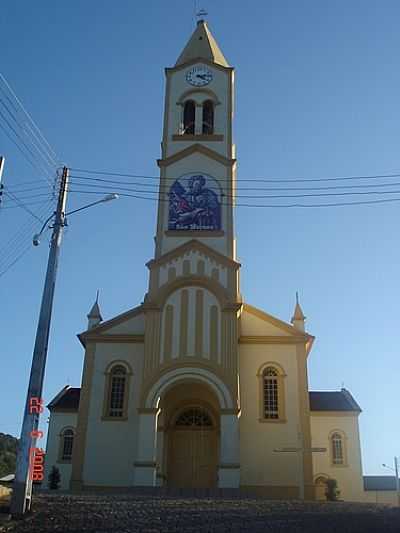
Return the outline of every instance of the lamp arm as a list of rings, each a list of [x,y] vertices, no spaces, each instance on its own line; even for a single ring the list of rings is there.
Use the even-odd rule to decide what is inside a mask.
[[[40,231],[37,235],[38,237],[41,236],[41,235],[49,221],[54,217],[55,213],[52,213],[46,220],[43,224],[43,225]]]

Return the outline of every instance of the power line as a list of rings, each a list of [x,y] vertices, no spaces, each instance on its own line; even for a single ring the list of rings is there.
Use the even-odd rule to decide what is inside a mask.
[[[50,197],[52,196],[50,192],[46,192],[48,193],[29,194],[31,195],[22,196],[18,196],[18,199],[21,200],[29,200],[40,197]],[[9,192],[13,192],[8,189],[4,188]]]
[[[251,187],[235,188],[235,194],[237,190],[262,191],[285,191],[289,192],[296,191],[316,191],[351,189],[360,189],[382,187],[389,187],[400,186],[400,182],[396,183],[381,183],[369,185],[350,185],[319,187],[267,187],[263,188]],[[111,180],[103,180],[100,178],[89,178],[97,181],[98,180],[108,185],[97,185],[89,183],[79,183],[72,176],[71,180],[74,185],[78,187],[107,188],[111,190],[122,190],[141,193],[156,194],[160,191],[164,194],[169,194],[169,187],[159,187],[154,184],[155,190],[141,190],[133,189],[130,187],[118,187],[120,186],[110,185],[119,181]],[[222,195],[237,198],[273,198],[273,196],[263,196],[258,194],[254,196],[250,195],[234,194],[232,195],[224,193]],[[371,191],[371,194],[386,194],[388,191],[379,191],[377,192]],[[368,194],[368,190],[362,193],[341,193],[344,194]],[[133,183],[131,185],[145,186],[147,184]],[[310,196],[329,196],[316,194]],[[126,184],[126,182],[121,182],[119,183]]]
[[[42,205],[48,202],[48,200],[38,200],[40,201],[35,201],[27,203],[24,203],[25,206],[40,205]],[[22,207],[20,205],[16,205],[8,206],[10,205],[0,206],[0,214],[2,210],[15,209]],[[51,198],[51,196],[47,194],[48,198]]]
[[[3,270],[7,264],[15,259],[16,254],[18,255],[27,245],[32,246],[32,236],[36,229],[41,226],[36,220],[28,219],[4,245],[0,251],[0,270]],[[48,218],[49,209],[53,201],[49,201],[46,205],[39,210],[40,216]]]
[[[220,196],[230,199],[244,198],[249,199],[253,198],[274,199],[297,198],[319,197],[342,196],[369,195],[400,194],[400,190],[393,191],[363,191],[341,192],[316,193],[304,194],[273,195],[238,195],[234,194],[232,195],[224,193]],[[112,190],[121,191],[127,191],[142,194],[158,194],[158,191],[150,191],[119,187],[102,187],[108,191]],[[160,191],[159,195],[164,195],[165,197],[169,197],[169,193]],[[78,191],[81,192],[86,192],[90,193],[95,191]],[[75,185],[79,187],[79,184]],[[92,187],[96,187],[94,184]]]
[[[31,116],[23,105],[10,85],[2,74],[0,72],[0,77],[7,88],[17,102],[20,108],[25,115],[28,119],[41,138],[43,142],[53,156],[53,159],[57,162],[56,167],[60,163],[59,159],[56,153],[47,140]]]
[[[359,175],[338,177],[312,178],[306,178],[302,176],[293,178],[284,178],[286,179],[276,178],[257,177],[253,178],[235,178],[235,182],[244,181],[250,182],[287,183],[314,182],[333,181],[379,179],[400,177],[400,173],[391,173],[393,174]],[[84,173],[104,175],[124,177],[160,180],[160,176],[153,176],[136,174],[122,173],[106,171],[92,170],[76,168],[71,167],[70,170]],[[164,177],[162,181],[176,181],[176,177],[172,178]],[[232,178],[218,178],[218,181],[232,181]],[[81,177],[79,176],[75,176],[71,173],[71,177]]]
[[[0,272],[0,278],[6,274],[14,265],[22,259],[31,248],[31,245],[28,246],[24,248],[24,249],[10,265]]]
[[[239,187],[235,187],[235,191],[241,190],[252,191],[293,191],[316,190],[330,190],[349,189],[372,188],[376,188],[394,186],[400,186],[400,182],[396,182],[394,183],[377,183],[357,185],[342,185],[318,187]],[[151,192],[158,192],[159,188],[169,190],[169,186],[163,187],[157,183],[144,183],[128,181],[115,180],[78,176],[71,175],[70,179],[75,185],[90,187],[95,187],[97,186],[86,183],[86,181],[95,181],[103,183],[112,184],[131,185],[135,186],[150,187],[156,188],[156,191],[148,191]],[[78,183],[76,180],[81,180],[85,183]],[[175,181],[178,178],[170,178]]]
[[[25,127],[21,124],[16,116],[11,112],[9,108],[0,97],[0,102],[3,106],[11,118],[19,128],[24,135],[28,138],[38,153],[38,155],[43,163],[48,166],[53,170],[57,167],[57,163],[49,157],[48,153],[36,142],[37,137],[30,127],[30,136]],[[29,128],[29,123],[25,125]],[[0,87],[1,90],[1,84]]]
[[[14,185],[13,184],[12,188],[8,187],[8,190],[12,192],[15,192],[19,194],[27,192],[35,191],[44,189],[48,191],[49,190],[48,186],[42,185],[44,186],[39,186],[26,189],[18,190],[14,190],[16,186]]]
[[[36,216],[36,214],[31,211],[28,207],[18,199],[14,193],[8,192],[8,191],[5,187],[4,190],[4,194],[10,197],[22,208],[26,211],[34,218],[40,222],[44,223],[43,222],[43,220]]]
[[[35,156],[30,149],[23,140],[18,134],[13,127],[5,117],[3,113],[0,110],[0,115],[9,127],[14,133],[14,134],[22,143],[26,149],[31,155],[33,160],[31,160],[23,150],[17,141],[11,137],[11,136],[4,127],[0,121],[0,126],[10,140],[15,144],[22,154],[32,166],[36,167],[37,170],[44,171],[49,177],[50,175],[48,170],[44,168],[40,168],[41,164],[35,159]],[[49,183],[49,186],[53,184],[47,179],[45,180]]]
[[[320,204],[291,204],[287,205],[283,204],[276,204],[272,205],[262,204],[228,203],[221,203],[221,205],[237,207],[264,208],[312,208],[333,207],[357,205],[367,205],[400,201],[400,197],[398,198],[394,198],[353,202],[340,202]],[[119,193],[119,196],[128,197],[145,200],[165,202],[169,202],[170,199],[145,197],[138,195],[123,193]],[[90,194],[106,194],[110,191],[79,191],[70,189],[69,193]]]

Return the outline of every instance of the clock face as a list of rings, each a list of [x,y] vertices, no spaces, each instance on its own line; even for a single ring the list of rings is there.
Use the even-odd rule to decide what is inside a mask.
[[[198,65],[190,69],[186,74],[186,79],[188,83],[192,85],[197,87],[201,87],[209,84],[213,80],[213,75],[211,71],[206,66],[202,65]]]

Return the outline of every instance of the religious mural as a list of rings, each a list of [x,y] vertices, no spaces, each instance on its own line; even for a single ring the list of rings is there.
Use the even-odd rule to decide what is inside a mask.
[[[191,174],[180,177],[172,184],[169,194],[169,213],[168,226],[169,230],[221,230],[221,203],[220,199],[221,193],[218,184],[215,179],[205,174]]]

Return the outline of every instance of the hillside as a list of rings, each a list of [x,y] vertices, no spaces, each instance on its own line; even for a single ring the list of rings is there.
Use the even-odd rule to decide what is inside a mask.
[[[15,465],[16,461],[17,447],[18,439],[10,435],[6,434],[0,433],[0,477],[10,474],[15,472]]]

